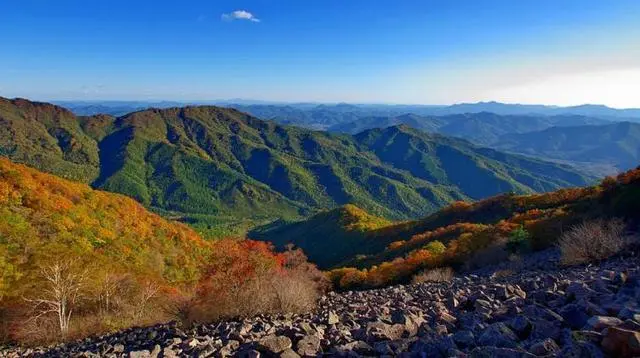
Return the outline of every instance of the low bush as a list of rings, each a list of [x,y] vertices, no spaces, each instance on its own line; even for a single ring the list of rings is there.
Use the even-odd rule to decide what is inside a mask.
[[[101,270],[96,265],[73,263],[68,260],[55,261],[49,265],[42,263],[42,270],[34,270],[29,283],[19,287],[20,291],[10,297],[0,297],[0,343],[8,342],[26,345],[43,345],[73,340],[136,326],[144,326],[175,320],[185,323],[201,322],[266,313],[304,312],[313,308],[320,293],[328,288],[328,282],[323,273],[310,263],[301,251],[291,249],[283,253],[276,253],[270,244],[245,240],[225,239],[214,243],[211,259],[203,270],[200,280],[172,284],[159,277],[137,275]]]
[[[255,262],[230,261],[226,266],[213,265],[203,279],[193,299],[187,300],[191,307],[180,306],[178,317],[182,316],[187,319],[182,322],[188,325],[194,322],[204,322],[227,318],[245,317],[265,313],[298,313],[308,311],[314,307],[319,296],[329,285],[325,275],[314,265],[309,263],[302,251],[290,249],[275,259],[267,254],[262,258],[260,253],[254,252]],[[243,279],[241,275],[248,272],[252,273]]]
[[[427,270],[415,275],[412,279],[412,283],[417,284],[417,283],[432,282],[449,282],[453,278],[454,274],[453,270],[447,266],[443,268],[438,268]]]
[[[627,242],[624,232],[625,226],[623,222],[618,219],[608,221],[598,220],[584,222],[573,227],[562,235],[558,242],[558,246],[561,252],[561,262],[566,265],[574,265],[602,260],[612,256],[620,252]]]
[[[510,233],[506,246],[507,250],[512,253],[525,253],[531,251],[531,244],[529,240],[531,235],[525,230],[523,226],[519,226]]]

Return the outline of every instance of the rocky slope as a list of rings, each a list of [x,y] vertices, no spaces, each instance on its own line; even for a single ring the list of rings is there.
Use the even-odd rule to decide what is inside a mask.
[[[561,269],[555,269],[553,254],[524,261],[525,270],[510,275],[498,268],[456,277],[448,283],[426,283],[359,292],[331,293],[323,297],[316,312],[302,315],[263,316],[242,320],[199,325],[187,330],[173,324],[131,329],[110,335],[47,348],[33,349],[6,348],[0,351],[0,357],[32,356],[128,356],[132,357],[217,356],[283,356],[288,357],[330,355],[362,356],[497,357],[569,356],[574,357],[638,356],[640,352],[640,272],[638,256],[615,259],[602,264]]]

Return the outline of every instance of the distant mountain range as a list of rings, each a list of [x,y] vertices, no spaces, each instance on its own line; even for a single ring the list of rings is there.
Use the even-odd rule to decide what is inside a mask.
[[[534,145],[529,141],[526,149],[521,149],[516,141],[527,136],[502,138],[510,135],[532,133],[528,138],[540,138],[551,133],[576,133],[577,129],[545,131],[553,127],[576,127],[612,124],[625,121],[633,123],[640,122],[640,109],[615,109],[603,106],[591,105],[568,107],[505,104],[496,102],[485,102],[447,106],[393,105],[358,105],[342,103],[330,104],[299,103],[295,104],[267,103],[236,100],[211,102],[243,111],[262,119],[272,120],[282,124],[332,132],[354,134],[374,128],[385,128],[402,124],[425,131],[463,138],[479,145],[528,155],[549,160],[559,160],[578,167],[597,176],[605,175],[636,167],[638,145],[632,132],[623,143],[610,142],[605,132],[602,138],[592,138],[603,152],[590,155],[588,149],[593,147],[593,143],[583,143],[577,138],[571,153],[562,153]],[[62,103],[77,114],[90,115],[106,113],[118,116],[134,111],[142,110],[150,106],[160,108],[176,106],[178,102],[66,102]]]
[[[374,128],[382,128],[399,125],[405,125],[425,131],[463,138],[477,144],[504,151],[519,153],[544,159],[565,161],[592,171],[600,176],[634,168],[640,164],[640,123],[624,122],[615,122],[598,118],[576,115],[535,116],[529,115],[499,115],[487,112],[443,116],[421,116],[410,114],[392,117],[367,117],[348,123],[331,126],[328,130],[332,132],[357,133]]]
[[[525,115],[499,115],[489,112],[481,112],[439,116],[421,116],[413,114],[408,114],[391,117],[365,117],[355,121],[329,127],[327,131],[334,132],[355,134],[368,129],[381,128],[402,124],[407,125],[420,130],[464,138],[481,145],[489,145],[495,143],[502,135],[516,133],[524,133],[542,130],[556,126],[565,126],[611,124],[611,121],[598,118],[574,115],[539,116]]]
[[[103,114],[120,115],[143,109],[176,107],[188,105],[216,105],[234,108],[262,119],[271,119],[283,124],[290,124],[317,129],[327,129],[330,125],[344,124],[363,117],[379,117],[398,116],[410,113],[422,116],[443,116],[457,114],[489,112],[501,115],[523,115],[546,116],[571,115],[594,117],[604,119],[617,120],[640,121],[640,109],[616,109],[600,105],[586,105],[566,107],[535,105],[508,104],[496,102],[465,103],[448,106],[426,105],[348,104],[344,103],[332,104],[303,103],[273,103],[261,101],[241,100],[213,100],[184,102],[168,101],[153,102],[147,101],[57,101],[53,103],[69,109],[77,115],[86,115]]]
[[[233,109],[208,106],[144,110],[118,117],[106,115],[78,116],[58,106],[19,99],[0,99],[0,154],[57,175],[91,184],[95,187],[128,195],[159,212],[208,228],[226,220],[244,218],[261,221],[305,216],[318,210],[353,203],[377,216],[393,219],[405,219],[425,215],[455,200],[478,199],[504,192],[530,193],[586,184],[592,179],[571,167],[475,146],[467,141],[424,132],[404,125],[366,131],[354,136],[321,132],[263,121]]]
[[[640,165],[640,124],[627,122],[620,122],[603,125],[587,125],[563,127],[552,127],[544,130],[525,133],[512,133],[501,136],[492,146],[501,149],[541,157],[580,162],[609,163],[621,170],[634,168]]]

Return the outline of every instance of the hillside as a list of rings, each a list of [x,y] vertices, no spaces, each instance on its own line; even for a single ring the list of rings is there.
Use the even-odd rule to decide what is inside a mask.
[[[135,201],[125,196],[93,190],[86,185],[69,181],[11,162],[5,158],[0,158],[0,260],[1,271],[0,280],[0,297],[19,297],[34,279],[39,267],[60,259],[71,259],[82,265],[96,265],[108,270],[147,277],[162,278],[168,283],[188,282],[197,279],[202,262],[210,248],[208,244],[190,228],[182,224],[168,221],[148,211]]]
[[[19,99],[9,100],[0,97],[0,155],[7,156],[16,161],[27,163],[42,170],[71,179],[87,183],[96,179],[99,174],[100,161],[96,141],[88,135],[81,126],[81,121],[69,111],[63,108],[49,104]]]
[[[632,223],[639,222],[640,170],[634,170],[619,175],[616,179],[607,177],[600,186],[566,189],[543,194],[525,195],[504,194],[472,203],[458,202],[422,219],[384,225],[360,226],[367,229],[356,231],[347,230],[338,218],[345,212],[335,211],[313,217],[307,221],[276,226],[249,234],[256,239],[276,242],[281,245],[290,243],[305,250],[311,259],[318,258],[323,268],[348,267],[334,270],[334,282],[338,284],[346,274],[350,283],[344,288],[379,286],[406,280],[421,269],[446,262],[451,265],[472,267],[484,260],[504,261],[509,256],[504,247],[511,232],[522,226],[530,235],[530,247],[535,250],[546,248],[555,242],[564,229],[585,219],[615,217],[627,218]],[[445,246],[435,252],[428,244],[436,241]],[[325,251],[325,245],[333,247],[330,257]],[[348,248],[343,250],[341,245],[346,242]],[[368,217],[366,213],[360,212],[360,217]],[[322,220],[332,216],[333,220]],[[351,282],[356,276],[360,279]]]
[[[251,231],[247,234],[253,239],[271,242],[279,248],[283,248],[289,243],[294,243],[309,255],[310,260],[322,268],[330,267],[337,262],[341,262],[348,258],[363,254],[372,254],[384,249],[388,243],[382,238],[364,234],[374,229],[390,225],[389,221],[370,215],[363,210],[352,205],[348,205],[319,213],[302,222],[284,223],[278,221]]]
[[[440,117],[446,124],[439,128],[438,132],[447,135],[464,138],[478,144],[493,146],[496,141],[503,135],[515,133],[524,133],[546,129],[555,126],[562,127],[566,126],[606,124],[611,122],[597,118],[575,115],[536,116],[532,115],[500,115],[488,112],[481,112],[472,114],[452,115]]]
[[[564,187],[583,180],[582,176],[573,172],[562,166],[552,165],[546,162],[503,153],[494,150],[478,147],[464,140],[423,132],[404,125],[382,129],[375,129],[359,133],[353,137],[357,142],[375,154],[382,162],[407,171],[414,176],[437,184],[448,185],[472,199],[479,199],[505,192],[516,192],[520,193],[549,191],[555,188]]]
[[[110,191],[126,194],[165,215],[180,218],[206,231],[222,223],[240,218],[260,222],[281,218],[295,219],[318,210],[352,203],[375,215],[391,219],[406,219],[425,215],[455,200],[484,197],[506,191],[526,193],[549,190],[571,185],[583,185],[590,180],[569,167],[478,148],[464,141],[429,135],[406,128],[395,128],[353,136],[335,135],[261,121],[238,111],[210,106],[144,110],[116,118],[111,116],[75,117],[68,111],[52,105],[19,100],[1,99],[0,117],[4,133],[18,133],[1,138],[0,151],[11,159]],[[475,176],[473,184],[467,180],[471,174]]]
[[[602,163],[614,165],[620,170],[625,170],[635,167],[640,161],[640,124],[625,122],[621,122],[605,125],[585,126],[555,127],[528,133],[503,135],[495,144],[496,148],[503,150],[548,158],[585,162]]]
[[[288,313],[314,305],[314,298],[325,279],[313,265],[308,264],[304,255],[298,251],[275,253],[270,244],[235,238],[206,241],[187,225],[167,220],[148,211],[139,203],[123,195],[91,189],[88,185],[70,181],[0,158],[0,346],[7,342],[32,343],[56,342],[99,334],[119,329],[179,319],[213,320],[223,317],[281,311],[286,303]],[[274,285],[273,280],[284,286],[296,285],[295,300],[284,291],[270,289],[256,292],[256,285]],[[262,298],[258,300],[253,296],[258,292]]]

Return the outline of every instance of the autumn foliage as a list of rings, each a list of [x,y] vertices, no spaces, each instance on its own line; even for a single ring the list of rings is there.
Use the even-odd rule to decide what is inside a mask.
[[[322,283],[316,267],[308,264],[303,254],[295,250],[277,254],[268,243],[239,239],[203,240],[195,231],[183,224],[168,221],[147,210],[135,201],[125,196],[93,190],[86,185],[72,182],[0,158],[0,339],[24,342],[43,342],[69,339],[135,325],[148,324],[189,315],[191,320],[200,320],[252,313],[235,309],[235,302],[263,277],[278,277],[280,284],[291,281],[298,289],[302,303],[267,307],[270,311],[308,309],[313,303]],[[215,317],[198,317],[193,307],[206,305],[215,308]],[[59,319],[62,301],[68,320]]]
[[[378,254],[351,261],[350,266],[329,271],[329,277],[337,288],[347,289],[377,287],[410,281],[411,277],[424,270],[446,266],[470,268],[474,266],[503,260],[511,254],[542,249],[555,245],[565,231],[592,219],[622,217],[634,226],[640,221],[640,168],[620,174],[616,177],[608,177],[599,185],[582,188],[571,188],[543,194],[523,195],[504,194],[474,203],[455,202],[448,207],[422,220],[402,223],[379,229],[375,232],[391,238],[385,251]]]

